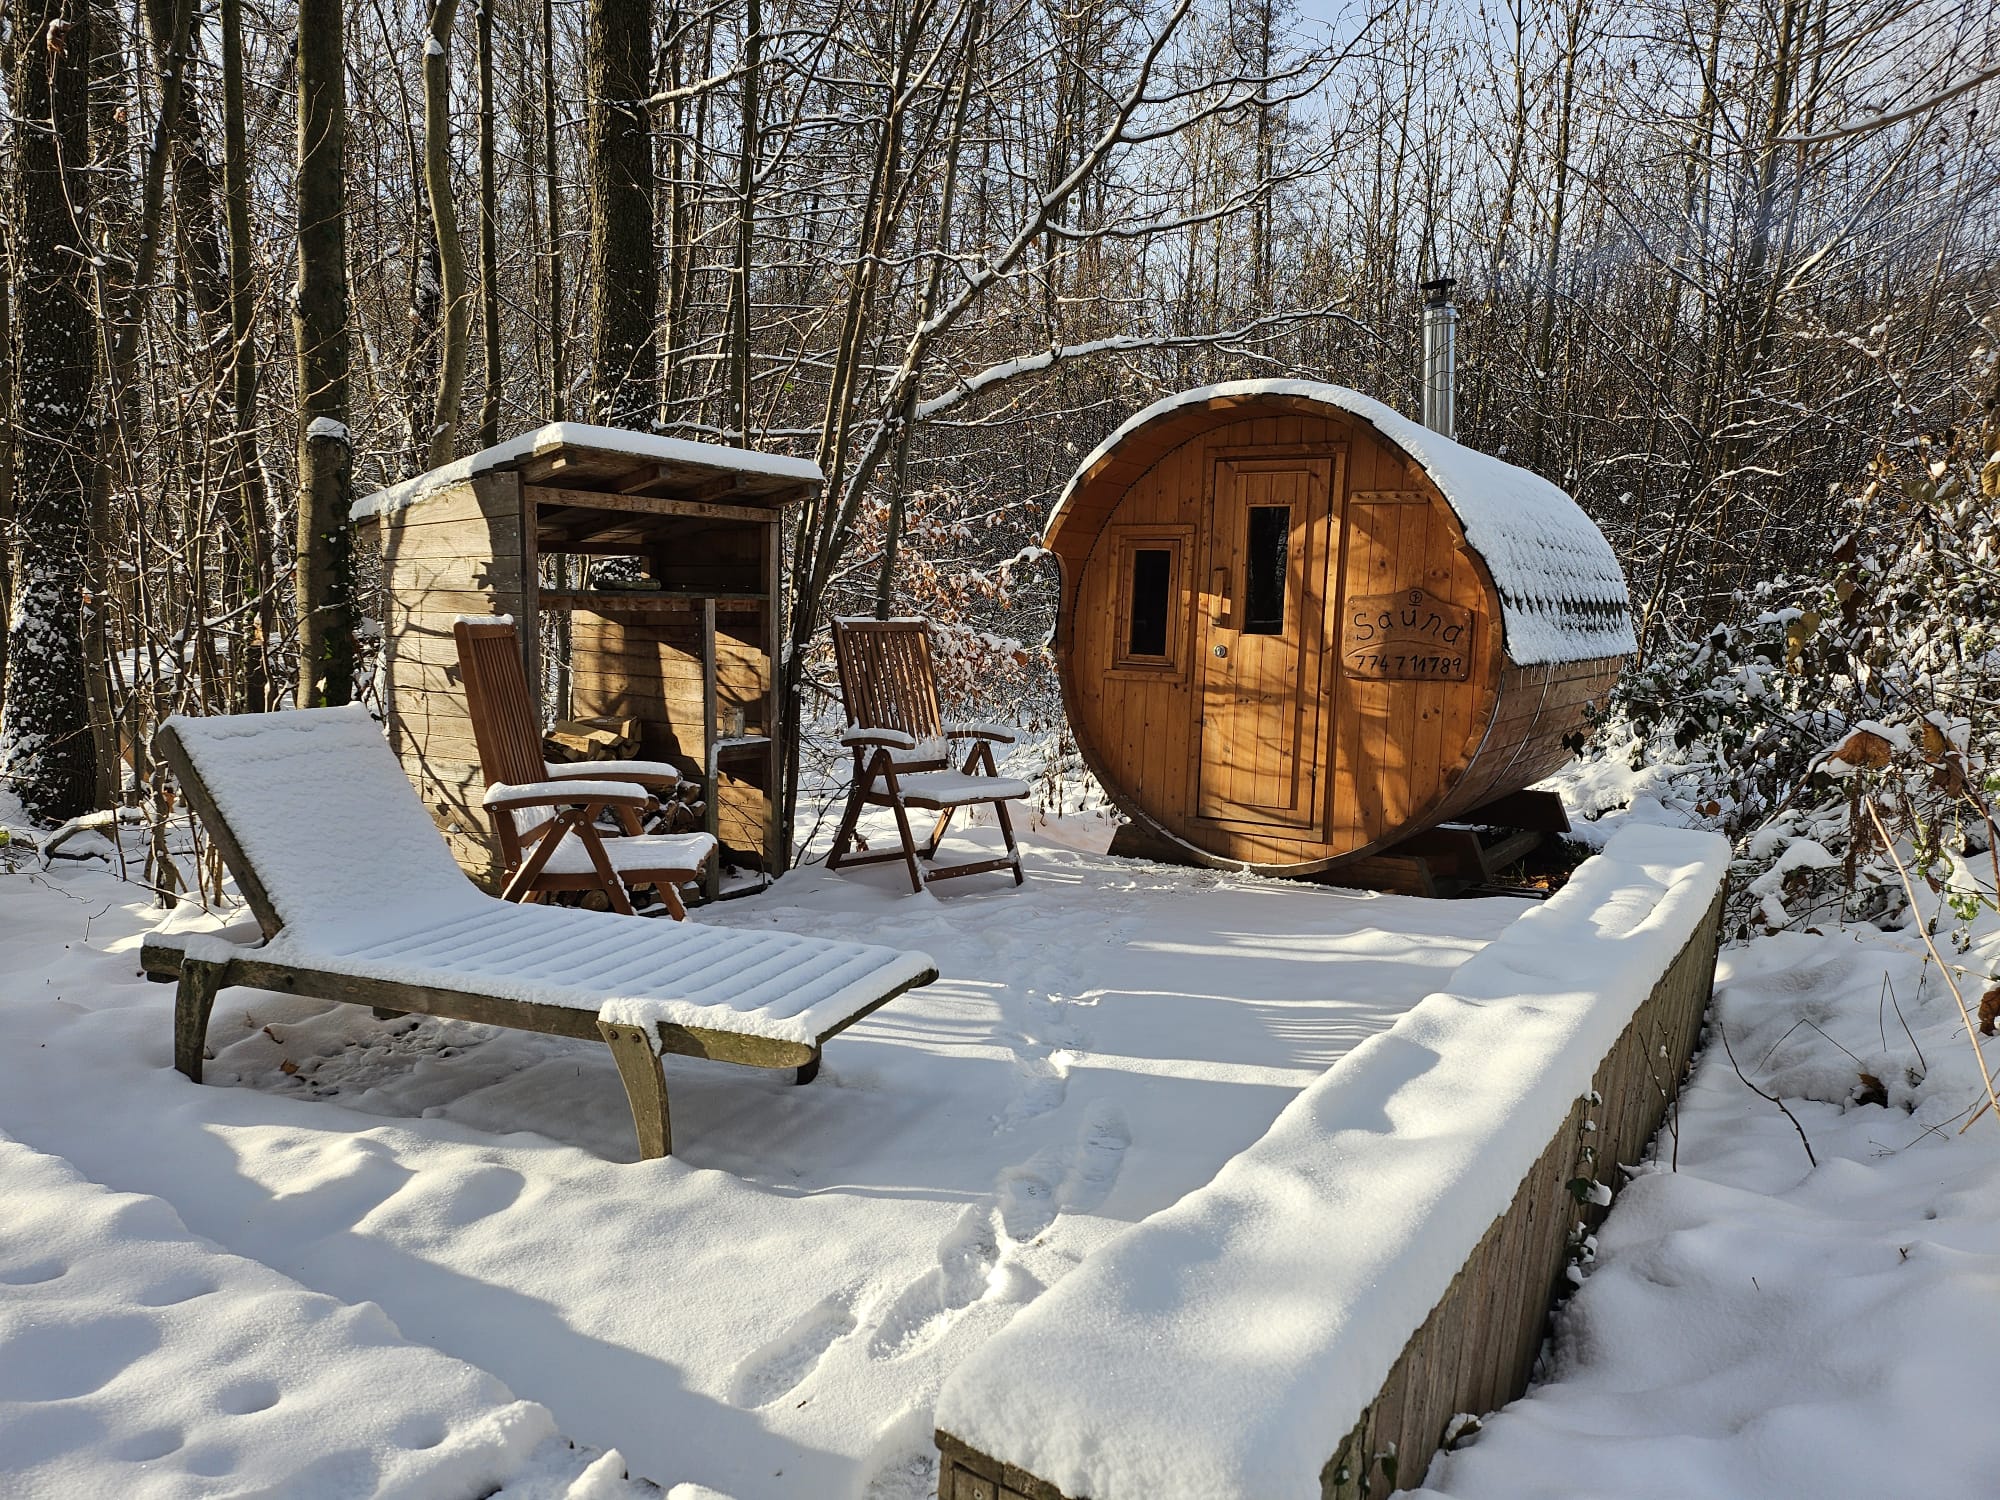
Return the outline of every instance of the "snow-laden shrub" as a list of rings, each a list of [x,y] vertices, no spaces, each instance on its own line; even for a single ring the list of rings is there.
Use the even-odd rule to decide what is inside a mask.
[[[1989,409],[1983,419],[1883,448],[1849,503],[1850,525],[1815,573],[1774,578],[1738,595],[1730,618],[1699,639],[1662,642],[1620,682],[1598,727],[1596,755],[1627,802],[1655,801],[1675,819],[1723,831],[1737,844],[1736,915],[1739,929],[1795,927],[1823,918],[1888,921],[1908,905],[1899,864],[1910,868],[1966,920],[2000,882],[1992,805],[2000,786],[2000,422]],[[1574,780],[1587,800],[1593,782],[1588,765]]]

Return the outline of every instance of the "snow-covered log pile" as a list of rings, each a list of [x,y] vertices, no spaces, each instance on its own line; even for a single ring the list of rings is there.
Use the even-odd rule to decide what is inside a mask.
[[[945,1464],[1032,1496],[1127,1500],[1190,1494],[1258,1500],[1376,1491],[1416,1481],[1455,1413],[1503,1403],[1526,1382],[1549,1293],[1570,1261],[1590,1254],[1588,1231],[1622,1160],[1640,1155],[1685,1067],[1709,990],[1729,846],[1714,834],[1639,826],[1623,830],[1552,899],[1523,917],[1392,1028],[1360,1045],[1292,1103],[1264,1136],[1201,1189],[1121,1235],[1035,1303],[952,1375],[936,1408]]]

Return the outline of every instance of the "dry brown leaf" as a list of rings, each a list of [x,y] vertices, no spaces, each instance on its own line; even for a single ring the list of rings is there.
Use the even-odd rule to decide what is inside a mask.
[[[299,1065],[288,1058],[281,1061],[279,1070],[288,1076],[296,1074],[299,1070]]]
[[[1983,1035],[1995,1035],[1996,1019],[2000,1019],[2000,982],[1988,989],[1982,997],[1979,1008],[1979,1029]]]
[[[1833,757],[1852,767],[1876,769],[1886,768],[1890,764],[1893,751],[1892,743],[1883,736],[1867,730],[1857,730],[1833,752]]]

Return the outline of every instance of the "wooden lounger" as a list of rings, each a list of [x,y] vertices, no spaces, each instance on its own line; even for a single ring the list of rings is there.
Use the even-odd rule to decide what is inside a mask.
[[[242,945],[213,934],[156,934],[142,949],[147,975],[178,982],[174,1026],[176,1068],[200,1082],[208,1018],[219,989],[240,986],[609,1042],[630,1101],[642,1158],[671,1154],[671,1130],[660,1054],[671,1053],[797,1071],[801,1084],[812,1079],[825,1041],[897,995],[937,978],[928,955],[876,946],[505,902],[479,891],[456,866],[373,721],[359,707],[169,721],[160,734],[161,750],[233,874],[261,932],[262,942]]]

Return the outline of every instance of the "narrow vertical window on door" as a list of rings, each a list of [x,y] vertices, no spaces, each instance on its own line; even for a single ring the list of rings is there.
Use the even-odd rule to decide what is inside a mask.
[[[1169,606],[1172,575],[1172,552],[1166,547],[1135,547],[1131,552],[1131,574],[1129,585],[1128,657],[1164,659],[1169,655]]]
[[[1248,508],[1242,632],[1246,634],[1275,635],[1284,634],[1286,579],[1289,549],[1291,506],[1252,506]]]

